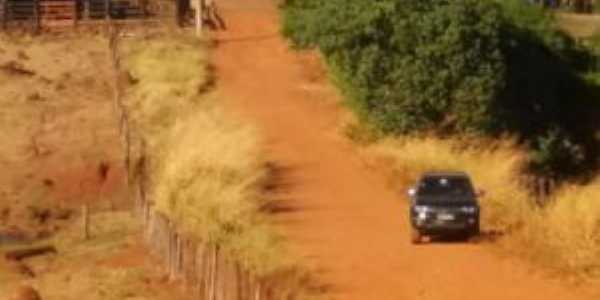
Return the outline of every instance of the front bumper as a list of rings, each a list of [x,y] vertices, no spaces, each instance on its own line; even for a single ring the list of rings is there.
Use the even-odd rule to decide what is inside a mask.
[[[420,215],[415,215],[411,217],[413,227],[423,234],[433,234],[456,233],[462,232],[475,231],[479,229],[479,216],[474,214],[472,215],[464,215],[454,214],[452,219],[440,219],[436,214],[431,214],[426,216]]]

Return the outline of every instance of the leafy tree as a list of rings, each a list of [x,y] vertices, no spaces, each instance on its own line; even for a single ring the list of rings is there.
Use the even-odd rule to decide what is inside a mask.
[[[560,173],[579,170],[593,160],[595,148],[588,119],[591,108],[599,106],[587,100],[589,87],[578,74],[586,53],[577,47],[573,40],[558,30],[551,15],[520,0],[495,1],[491,0],[288,0],[284,9],[284,33],[299,47],[318,47],[338,79],[352,106],[363,120],[373,124],[383,133],[402,134],[423,131],[435,131],[441,133],[472,133],[494,135],[510,133],[519,135],[533,150],[532,159],[535,170],[560,169]]]

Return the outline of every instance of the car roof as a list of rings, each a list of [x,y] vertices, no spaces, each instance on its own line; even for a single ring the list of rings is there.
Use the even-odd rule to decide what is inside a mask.
[[[469,176],[466,172],[460,171],[429,171],[431,172],[426,172],[421,176],[422,178],[433,177],[469,177]]]

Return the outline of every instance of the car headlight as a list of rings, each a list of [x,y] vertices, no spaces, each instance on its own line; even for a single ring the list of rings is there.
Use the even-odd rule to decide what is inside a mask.
[[[472,214],[476,213],[478,209],[476,206],[464,206],[466,207],[461,207],[461,210],[463,213]]]
[[[431,212],[431,208],[427,206],[416,205],[414,209],[415,209],[415,212],[420,213],[426,213]]]

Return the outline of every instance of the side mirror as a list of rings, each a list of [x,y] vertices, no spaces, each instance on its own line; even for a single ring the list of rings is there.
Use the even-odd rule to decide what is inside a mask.
[[[407,193],[409,197],[413,197],[415,196],[417,191],[416,192],[416,188],[412,187],[408,189]]]
[[[480,198],[485,197],[486,193],[485,190],[481,189],[478,189],[475,194],[476,196],[476,197]]]

